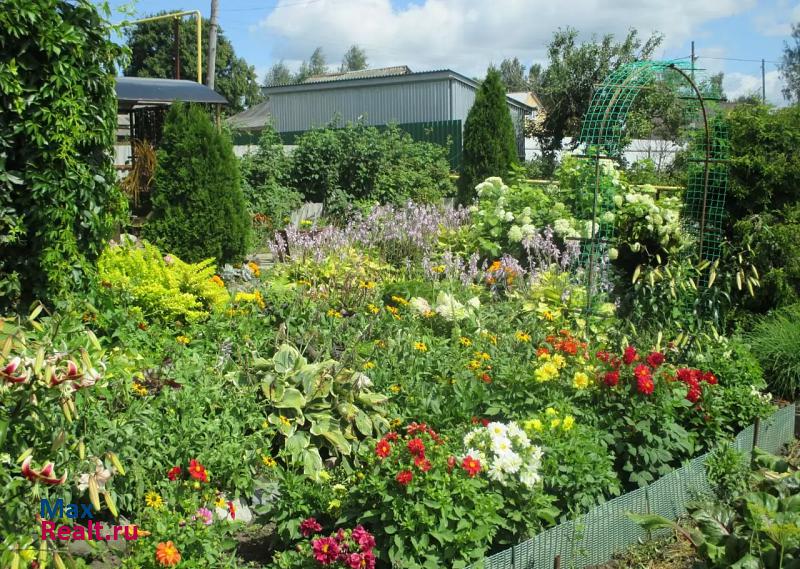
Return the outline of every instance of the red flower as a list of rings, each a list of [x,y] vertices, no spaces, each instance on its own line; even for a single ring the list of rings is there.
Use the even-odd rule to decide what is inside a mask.
[[[637,380],[637,388],[639,392],[645,395],[649,395],[653,393],[654,387],[654,383],[651,377],[647,376],[648,377],[639,377]]]
[[[487,427],[491,420],[484,418],[480,420],[480,422],[483,427]]]
[[[647,362],[651,367],[656,368],[665,362],[665,357],[663,353],[659,352],[651,352],[646,359]]]
[[[598,351],[596,354],[597,359],[603,362],[608,363],[610,358],[610,356],[609,352],[605,351]]]
[[[397,441],[399,437],[397,433],[393,431],[391,431],[384,436],[384,440],[385,439],[389,441]]]
[[[483,375],[482,373],[481,379],[483,382],[488,384],[492,382],[492,380],[489,374],[485,373]]]
[[[629,346],[625,348],[623,356],[623,360],[626,365],[630,365],[638,359],[636,348]]]
[[[414,463],[422,472],[427,472],[432,466],[429,460],[424,457],[424,455],[420,455],[415,458]]]
[[[717,377],[711,372],[705,372],[702,376],[701,380],[706,382],[712,385],[717,385],[718,381]]]
[[[403,470],[397,474],[395,479],[400,485],[405,486],[411,482],[413,478],[413,473],[409,470]]]
[[[195,459],[191,459],[189,469],[190,475],[194,478],[203,482],[208,482],[208,474],[206,468],[200,463]]]
[[[424,442],[419,438],[415,438],[410,440],[407,444],[408,451],[413,455],[417,457],[424,457],[425,447]]]
[[[365,553],[371,550],[375,545],[375,540],[374,536],[360,525],[358,525],[352,530],[351,537],[358,544],[361,551]]]
[[[466,455],[462,461],[462,467],[467,473],[470,477],[474,477],[480,472],[481,468],[481,464],[479,460],[474,458],[470,455]]]
[[[170,481],[174,481],[180,478],[180,477],[182,473],[182,469],[178,466],[174,466],[168,471],[167,476]]]
[[[549,354],[549,352],[548,348],[544,347],[541,347],[537,349],[536,353],[537,357],[539,357],[546,354]]]
[[[376,455],[383,459],[384,458],[388,457],[391,451],[391,446],[385,436],[377,443],[375,451]]]
[[[312,548],[315,560],[324,565],[332,564],[336,561],[339,553],[339,546],[335,539],[328,537],[325,537],[312,540]]]
[[[615,369],[619,369],[619,366],[620,368],[622,362],[621,362],[620,358],[615,356],[610,361],[611,366]]]
[[[637,365],[634,371],[634,376],[639,379],[651,378],[652,374],[651,368],[646,365],[641,364]]]
[[[693,403],[697,402],[700,398],[702,393],[699,387],[691,386],[688,390],[686,397],[687,400]]]
[[[228,509],[229,514],[232,520],[235,520],[236,516],[236,508],[233,502],[232,501],[228,501],[227,503]]]
[[[322,527],[313,516],[302,521],[300,525],[300,531],[304,537],[308,537],[312,535],[321,531]]]
[[[353,569],[362,569],[366,564],[362,564],[363,558],[359,553],[351,553],[346,557],[347,561],[347,566]]]
[[[0,378],[1,378],[10,383],[24,383],[28,378],[28,371],[23,367],[18,373],[21,363],[21,357],[15,357],[0,370]]]
[[[33,482],[41,482],[48,485],[61,485],[67,480],[67,473],[66,470],[60,478],[54,474],[54,463],[50,462],[46,463],[41,469],[35,469],[31,466],[32,460],[32,456],[28,456],[22,463],[21,468],[22,475],[27,479]]]
[[[681,381],[690,385],[696,385],[700,381],[701,377],[701,372],[696,369],[685,368],[681,368],[676,371],[677,378]]]
[[[605,384],[609,387],[614,387],[618,384],[619,380],[619,371],[610,371],[605,373],[603,379]]]
[[[449,456],[447,462],[448,472],[452,471],[456,464],[456,460],[455,456],[450,455],[452,456]]]

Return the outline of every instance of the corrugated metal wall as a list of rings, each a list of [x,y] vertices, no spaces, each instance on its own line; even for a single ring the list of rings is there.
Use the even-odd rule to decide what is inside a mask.
[[[280,132],[302,131],[317,127],[323,127],[337,116],[345,123],[361,119],[368,125],[378,125],[392,123],[412,123],[450,120],[449,107],[449,81],[445,79],[411,83],[329,89],[303,92],[275,93],[270,96],[275,127]]]

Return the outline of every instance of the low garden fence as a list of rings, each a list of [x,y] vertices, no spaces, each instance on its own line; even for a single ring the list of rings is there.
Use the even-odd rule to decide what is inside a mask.
[[[469,569],[551,569],[555,567],[580,569],[609,561],[613,555],[654,536],[626,517],[628,512],[640,514],[657,514],[674,520],[687,512],[687,505],[698,497],[711,494],[711,488],[706,477],[704,465],[709,453],[692,460],[649,485],[618,497],[598,506],[576,519],[563,523],[511,548],[493,555],[474,565]],[[770,417],[743,430],[734,440],[733,447],[750,457],[754,445],[767,452],[778,453],[783,446],[794,439],[795,405],[790,405],[779,410]],[[667,533],[671,530],[660,530]]]

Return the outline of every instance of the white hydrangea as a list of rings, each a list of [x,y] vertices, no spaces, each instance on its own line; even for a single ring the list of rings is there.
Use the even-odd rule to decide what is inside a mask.
[[[415,311],[420,314],[425,314],[431,311],[431,307],[427,300],[421,297],[412,297],[409,301],[409,306]]]
[[[515,217],[513,213],[509,211],[508,210],[505,214],[504,218],[506,222],[513,222]]]
[[[509,230],[507,236],[510,242],[514,243],[518,243],[522,241],[523,237],[524,237],[523,232],[521,226],[513,225]]]
[[[474,309],[479,309],[481,305],[480,300],[477,296],[476,296],[467,300],[467,306],[468,306]]]

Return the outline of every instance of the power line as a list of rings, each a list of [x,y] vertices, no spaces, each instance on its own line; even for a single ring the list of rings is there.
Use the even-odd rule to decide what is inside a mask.
[[[726,61],[749,62],[759,63],[759,64],[763,61],[771,64],[780,65],[781,62],[777,61],[757,59],[733,58],[720,57],[702,56],[697,56],[698,59],[719,60]]]

